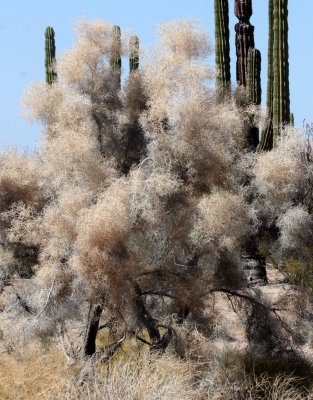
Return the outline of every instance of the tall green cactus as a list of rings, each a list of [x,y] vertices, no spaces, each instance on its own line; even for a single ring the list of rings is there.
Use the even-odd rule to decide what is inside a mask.
[[[247,99],[249,104],[260,105],[261,103],[261,54],[259,50],[250,48],[248,55],[247,81]],[[259,130],[257,126],[252,126],[249,130],[249,134],[248,138],[249,146],[256,150],[259,143]]]
[[[129,52],[130,54],[129,59],[129,63],[130,73],[132,73],[134,71],[138,70],[139,66],[139,40],[137,36],[131,36],[129,44]]]
[[[289,60],[288,37],[288,0],[274,0],[274,32],[273,55],[274,84],[273,95],[273,144],[276,145],[281,134],[284,124],[288,124],[290,121],[290,102],[289,79]]]
[[[223,98],[225,94],[229,93],[231,84],[230,59],[229,29],[229,13],[228,0],[215,0],[214,4],[215,18],[215,52],[216,74],[216,85],[218,96]]]
[[[267,75],[268,73],[267,86],[267,101],[266,105],[268,112],[268,120],[265,126],[262,131],[260,144],[257,150],[264,151],[271,150],[273,147],[273,89],[274,85],[273,56],[274,30],[274,12],[273,14],[274,6],[274,0],[269,0],[268,5],[268,19],[269,23],[268,30],[268,68]]]
[[[294,114],[292,113],[290,113],[290,124],[293,128],[294,126]]]
[[[56,81],[57,77],[57,75],[55,71],[55,56],[56,52],[55,39],[55,33],[53,28],[48,26],[45,31],[45,60],[46,80],[47,84],[51,84]]]
[[[261,105],[261,54],[259,50],[255,49],[249,49],[248,58],[247,93],[248,102],[257,105]]]
[[[269,31],[268,54],[268,75],[267,96],[268,122],[263,130],[259,150],[271,150],[277,143],[281,134],[284,125],[290,122],[290,103],[289,80],[289,69],[288,28],[288,0],[269,0]]]
[[[119,26],[115,25],[113,28],[112,33],[112,40],[111,55],[110,62],[113,73],[116,79],[116,82],[119,88],[121,85],[121,68],[122,64],[121,59],[121,30]]]

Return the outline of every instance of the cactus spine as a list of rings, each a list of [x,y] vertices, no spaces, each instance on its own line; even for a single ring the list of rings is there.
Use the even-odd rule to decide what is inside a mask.
[[[250,18],[252,15],[252,0],[235,0],[234,6],[235,16],[239,19],[239,23],[235,24],[236,40],[235,38],[236,48],[236,54],[237,58],[236,69],[236,76],[238,85],[246,87],[247,81],[247,75],[248,53],[250,48],[254,48],[254,26],[250,22]]]
[[[261,54],[259,50],[250,48],[248,55],[247,94],[247,99],[250,104],[260,105],[261,103]],[[249,133],[249,145],[254,149],[256,149],[259,143],[259,131],[258,127],[252,126]]]
[[[290,103],[289,80],[289,61],[288,38],[288,0],[274,0],[274,31],[273,54],[274,89],[273,90],[273,145],[277,144],[284,125],[290,122]]]
[[[113,28],[112,33],[112,40],[111,57],[110,62],[112,70],[113,73],[116,79],[116,82],[119,88],[121,85],[121,64],[122,66],[121,59],[121,30],[119,26],[115,25]]]
[[[132,36],[130,39],[129,48],[130,46],[130,54],[129,63],[130,73],[132,73],[134,71],[138,70],[139,66],[139,40],[137,36]]]
[[[53,28],[51,27],[47,27],[45,31],[45,60],[46,80],[47,84],[51,84],[56,81],[57,77],[57,75],[54,69],[55,67],[55,55],[56,51],[55,40],[55,33]]]
[[[216,81],[217,90],[218,96],[223,98],[225,94],[229,93],[231,84],[230,59],[229,31],[229,13],[228,0],[215,0],[214,4],[215,18],[215,45]]]

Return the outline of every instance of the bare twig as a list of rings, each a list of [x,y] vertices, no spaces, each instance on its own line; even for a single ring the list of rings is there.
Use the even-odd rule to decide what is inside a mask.
[[[44,306],[39,312],[36,316],[37,318],[41,315],[48,305],[50,300],[51,295],[54,288],[55,283],[56,279],[56,273],[53,279],[53,281],[50,288],[47,299]]]
[[[125,330],[123,337],[120,339],[112,343],[108,346],[99,350],[99,352],[105,352],[96,362],[95,364],[99,364],[101,362],[106,362],[110,360],[114,355],[117,350],[119,349],[126,338],[126,332]]]
[[[136,335],[136,339],[137,339],[143,343],[151,347],[152,347],[152,344],[139,336],[140,335]]]

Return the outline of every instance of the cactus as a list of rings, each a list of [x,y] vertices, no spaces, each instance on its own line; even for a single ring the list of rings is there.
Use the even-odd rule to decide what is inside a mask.
[[[259,50],[255,49],[249,49],[248,56],[247,92],[248,102],[257,105],[261,105],[261,54]]]
[[[268,7],[268,12],[269,24],[268,31],[269,29],[268,48],[268,69],[267,92],[267,102],[266,104],[268,112],[268,121],[262,131],[260,144],[258,150],[262,151],[271,150],[273,147],[273,84],[274,80],[273,67],[273,53],[274,33],[273,28],[274,24],[274,20],[273,7],[274,7],[273,0],[269,0]]]
[[[57,77],[57,75],[55,71],[54,70],[56,48],[55,43],[55,33],[53,28],[51,27],[47,27],[45,31],[45,60],[46,80],[47,84],[51,84],[56,81]]]
[[[241,21],[247,23],[249,23],[249,21],[251,17],[253,12],[252,9],[252,0],[235,0],[234,7],[235,16]]]
[[[231,83],[230,62],[230,56],[229,33],[229,13],[228,0],[215,0],[214,6],[215,14],[215,45],[216,79],[216,83],[218,96],[222,96],[222,99],[230,90]]]
[[[257,105],[261,105],[261,54],[259,50],[250,48],[248,54],[247,84],[247,97],[248,103]],[[250,146],[255,150],[259,143],[259,130],[257,126],[252,126],[249,130],[248,141]]]
[[[129,48],[130,46],[130,54],[129,63],[130,73],[132,73],[134,71],[138,70],[139,66],[139,40],[137,36],[132,36],[130,39]]]
[[[250,18],[252,15],[252,0],[235,0],[235,5],[234,9],[236,17],[240,20],[235,26],[236,38],[236,54],[237,58],[236,69],[236,76],[238,85],[246,87],[247,81],[247,75],[248,53],[250,48],[254,48],[254,26],[250,24]]]
[[[273,100],[273,144],[276,145],[280,136],[284,125],[290,123],[290,103],[289,80],[289,68],[288,31],[288,0],[274,0],[274,31],[273,54],[273,69],[274,77]]]
[[[261,55],[260,51],[254,48],[254,27],[250,22],[250,18],[252,15],[252,0],[235,0],[234,7],[235,16],[240,20],[235,26],[236,38],[236,54],[237,56],[236,71],[237,82],[239,86],[246,88],[246,98],[243,103],[237,103],[241,106],[245,106],[247,101],[250,104],[260,105],[261,101],[261,78],[260,74],[261,70]],[[255,150],[259,142],[259,127],[251,126],[247,128],[248,146]],[[254,115],[249,116],[253,120]]]
[[[292,113],[290,113],[290,124],[293,128],[294,126],[294,114]]]
[[[289,89],[288,32],[288,0],[269,0],[269,34],[268,57],[268,75],[267,98],[267,108],[269,113],[268,122],[263,131],[259,150],[270,150],[276,145],[284,125],[290,123],[290,96]]]
[[[112,40],[111,57],[110,62],[113,73],[116,79],[116,82],[119,88],[121,85],[121,64],[122,66],[121,59],[121,31],[119,26],[115,25],[113,28],[112,33]]]

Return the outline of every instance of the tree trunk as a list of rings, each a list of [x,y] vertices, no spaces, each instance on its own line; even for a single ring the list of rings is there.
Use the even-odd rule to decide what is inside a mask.
[[[95,353],[96,349],[96,339],[100,320],[103,308],[99,305],[91,305],[89,309],[87,324],[85,334],[83,348],[83,355],[86,356],[91,356]]]
[[[142,323],[147,330],[152,344],[157,344],[160,340],[161,336],[160,335],[159,329],[157,327],[153,318],[148,311],[145,306],[144,302],[142,298],[142,294],[140,286],[135,281],[134,285],[135,299],[139,314],[139,318]]]
[[[265,257],[259,255],[257,251],[256,245],[254,239],[248,240],[244,249],[243,248],[243,253],[241,257],[241,265],[248,282],[248,286],[252,285],[261,284],[266,284],[268,283]]]
[[[140,286],[135,281],[134,285],[134,289],[136,298],[136,304],[138,308],[139,316],[141,322],[147,330],[152,345],[150,350],[157,351],[165,351],[169,344],[172,338],[173,334],[173,330],[169,327],[165,334],[161,336],[159,328],[156,322],[147,309],[142,298],[142,294]]]

